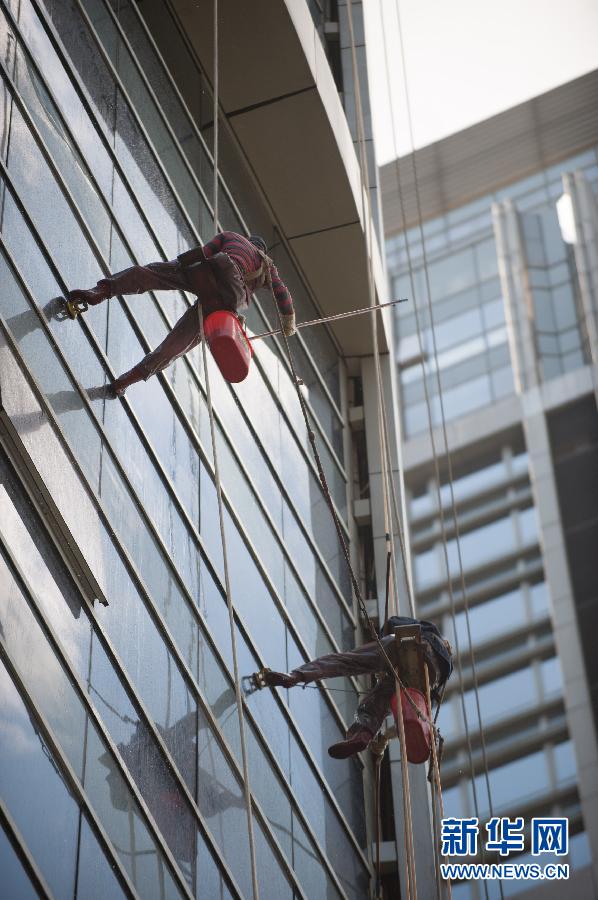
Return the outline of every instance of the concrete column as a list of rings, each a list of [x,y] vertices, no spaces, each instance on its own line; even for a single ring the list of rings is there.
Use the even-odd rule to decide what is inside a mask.
[[[386,537],[381,462],[382,458],[379,435],[377,386],[374,359],[368,356],[361,364],[365,424],[369,474],[371,519],[379,599],[381,604],[380,617],[384,614],[384,593],[386,562]],[[391,454],[393,460],[392,475],[399,512],[402,518],[407,560],[403,562],[399,532],[395,524],[393,532],[396,555],[396,579],[398,595],[399,614],[410,615],[409,594],[407,579],[411,580],[408,536],[405,527],[406,517],[404,505],[404,485],[400,460],[400,436],[397,432],[400,426],[392,380],[390,358],[386,355],[381,358],[382,378],[388,425]],[[393,523],[392,508],[389,508],[389,521]]]
[[[576,266],[579,280],[579,289],[586,335],[588,340],[590,360],[594,363],[598,362],[598,200],[583,173],[578,171],[573,174],[563,174],[563,184],[564,194],[570,199],[573,230],[572,235]]]
[[[386,562],[386,548],[377,399],[376,377],[374,360],[370,357],[361,362],[364,408],[370,487],[371,522],[374,542],[380,622],[384,615],[384,593]],[[418,897],[431,898],[436,896],[436,888],[431,808],[426,766],[409,765],[409,777]],[[381,365],[393,463],[393,477],[400,513],[405,523],[404,492],[400,451],[400,424],[393,386],[390,357],[385,355],[381,360]],[[406,864],[403,809],[403,788],[400,761],[400,747],[398,741],[391,741],[388,750],[390,757],[395,821],[397,862],[401,884],[406,885]],[[411,579],[410,559],[405,566],[400,556],[399,535],[395,533],[395,545],[397,556],[397,583],[399,587],[400,614],[410,615],[405,572],[407,568],[407,578]],[[405,533],[405,540],[408,546],[408,538]]]
[[[507,200],[501,203],[493,204],[492,211],[501,285],[502,289],[509,343],[516,390],[520,393],[539,384],[540,379],[534,332],[533,297],[528,275],[525,250],[518,213],[511,201]]]
[[[598,896],[598,745],[591,712],[590,697],[584,666],[582,650],[575,610],[574,598],[569,571],[542,393],[542,389],[536,388],[522,396],[523,422],[530,465],[530,474],[539,524],[545,576],[550,596],[554,635],[564,679],[564,700],[569,731],[575,748],[581,806],[586,830],[592,850],[595,885],[595,895]]]

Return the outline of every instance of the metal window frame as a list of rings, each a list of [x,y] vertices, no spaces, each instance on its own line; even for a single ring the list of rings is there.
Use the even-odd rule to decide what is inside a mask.
[[[166,258],[161,243],[140,207],[128,179],[116,157],[102,125],[98,121],[88,100],[86,91],[73,73],[69,58],[53,25],[47,18],[45,13],[36,0],[30,1],[66,72],[70,77],[71,83],[102,140],[137,211],[141,216],[154,242],[161,253]],[[301,442],[298,434],[256,358],[255,362],[262,376],[266,387],[280,411],[293,439],[317,481],[317,471],[314,463]],[[145,137],[176,203],[183,216],[187,221],[188,217],[176,191],[172,186],[146,134],[144,126],[139,122],[140,133]],[[89,28],[109,71],[114,71],[111,61],[107,58],[103,46],[91,24]],[[3,0],[2,5],[6,15],[19,36],[22,46],[27,47],[12,13]],[[117,75],[113,73],[114,80],[126,101],[133,116],[137,120],[137,113],[121,83]],[[190,221],[185,222],[200,244],[202,239]],[[260,313],[265,324],[269,326],[257,299],[254,306]],[[35,64],[37,74],[47,90],[45,79],[39,73],[39,67]],[[312,414],[312,418],[318,430],[322,427],[316,416]],[[346,485],[348,477],[341,466],[340,471]],[[342,515],[340,520],[344,530],[349,529]],[[51,92],[49,93],[58,109],[60,109]],[[188,305],[188,299],[183,292],[184,301]],[[280,359],[284,364],[284,357],[280,353]],[[322,434],[323,439],[327,441],[326,436]]]
[[[160,64],[195,134],[213,166],[213,156],[172,74],[168,65],[139,9],[135,4],[131,4],[130,8],[138,20],[152,49]],[[273,215],[276,222],[275,226],[283,244],[293,262],[294,268],[316,310],[320,310],[316,299],[286,238],[279,226],[277,218]],[[320,380],[322,386],[341,425],[344,426],[343,414],[321,375],[319,368],[314,361],[304,336],[299,335],[300,341],[304,346],[304,350]],[[219,181],[236,215],[247,231],[251,231],[244,218],[223,177],[219,173]],[[188,45],[187,35],[183,34],[182,39],[196,68],[211,89],[211,82],[193,50]],[[343,362],[342,353],[333,332],[326,324],[324,328],[333,347]],[[231,139],[238,147],[238,142],[229,128],[227,114],[222,114],[223,123]],[[177,31],[181,31],[180,23],[174,19],[176,15],[169,7],[169,12]],[[263,191],[255,184],[258,193],[263,195]],[[266,198],[262,197],[269,209]]]
[[[7,87],[51,171],[91,249],[101,265],[106,266],[103,256],[70,191],[52,159],[50,153],[29,114],[19,93],[12,83],[8,81]],[[322,613],[309,592],[298,569],[280,537],[268,510],[261,499],[253,481],[247,472],[227,432],[220,426],[223,435],[252,491],[253,496],[272,532],[273,540],[278,545],[285,560],[292,570],[308,604],[311,608],[324,634],[330,642],[333,649],[338,649],[339,643],[332,633]],[[194,427],[189,420],[168,380],[163,375],[161,380],[165,393],[180,421],[195,452],[213,480],[213,466]],[[251,540],[246,536],[246,530],[230,499],[229,493],[223,489],[226,505],[236,525],[259,568],[264,568]],[[349,625],[355,625],[353,617],[330,575],[330,582],[341,608],[349,620]],[[144,346],[148,345],[128,306],[124,303],[125,312],[135,334]],[[85,326],[83,327],[97,353],[102,352],[92,330]],[[136,429],[147,439],[127,400],[126,407],[132,414],[128,416]],[[5,174],[5,179],[13,195],[18,194],[10,178]],[[153,449],[149,457],[165,472]],[[5,67],[0,60],[0,74],[6,80]],[[169,480],[167,489],[175,493],[175,489]],[[31,229],[36,234],[37,230],[32,224]],[[0,169],[5,168],[0,160]],[[19,197],[18,202],[24,207]]]
[[[103,3],[113,21],[124,43],[143,82],[151,97],[163,123],[167,129],[173,142],[182,158],[191,177],[199,186],[200,182],[180,144],[168,119],[135,53],[123,28],[110,3]],[[162,69],[181,106],[191,128],[206,154],[213,168],[214,160],[205,140],[194,119],[191,115],[166,62],[158,49],[154,39],[137,6],[131,2],[129,7],[140,24]],[[304,337],[298,332],[299,341],[341,426],[345,427],[341,410],[332,396],[314,360]],[[251,230],[247,224],[224,179],[219,171],[218,179],[235,214],[249,235]],[[316,309],[319,308],[301,273],[285,239],[285,248],[291,257],[296,271]],[[327,441],[341,471],[345,470],[324,431],[321,436]],[[333,335],[325,324],[326,330],[340,357]],[[202,189],[208,209],[213,212],[213,207]],[[204,78],[208,81],[201,67]],[[283,236],[278,227],[277,232]],[[77,0],[79,6],[83,7],[81,3]]]
[[[8,328],[0,317],[3,330],[15,357],[19,362],[36,397],[46,414],[81,482],[86,488],[91,501],[97,510],[138,591],[144,599],[146,607],[169,651],[177,663],[182,676],[202,708],[205,702],[194,676],[180,652],[127,550],[122,545],[110,523],[110,519],[81,469],[76,458],[39,386],[25,364]],[[360,847],[354,834],[329,787],[290,712],[277,694],[277,702],[305,757],[347,836],[367,872],[369,872],[369,863]],[[301,811],[301,807],[277,762],[251,712],[245,707],[245,715],[252,725],[260,743],[307,832],[312,836],[313,830]],[[175,569],[172,569],[174,578],[191,609],[204,638],[208,641],[224,673],[231,678],[228,668],[217,646],[213,641],[202,617]],[[255,658],[263,662],[247,629],[235,612],[236,623]],[[33,308],[37,311],[28,288],[5,247],[4,252]],[[84,405],[90,404],[71,373],[67,365],[63,363],[67,373],[84,400]],[[234,768],[237,764],[225,740],[221,737],[225,753]],[[56,347],[53,337],[49,332],[50,342],[62,363],[60,348]],[[322,851],[322,857],[326,867],[336,881],[336,876]],[[204,709],[209,722],[215,722],[208,703]],[[155,538],[168,561],[160,537]],[[213,728],[217,738],[220,734],[218,725],[214,723]],[[321,848],[317,838],[312,838],[316,847]],[[39,317],[43,326],[47,331],[46,321]],[[217,576],[215,582],[218,587]]]
[[[186,881],[143,797],[121,756],[116,745],[89,697],[84,684],[71,663],[58,637],[39,604],[34,589],[29,583],[6,538],[0,532],[0,550],[7,560],[33,614],[56,657],[63,668],[72,687],[112,756],[135,801],[145,816],[148,829],[163,853],[168,866],[179,887],[187,897],[193,898]],[[208,843],[212,852],[219,852],[209,832],[203,836],[208,838]],[[239,892],[234,880],[230,874],[227,880],[231,886]]]
[[[63,751],[43,713],[39,710],[22,677],[6,648],[3,639],[0,637],[0,661],[4,664],[24,703],[35,722],[56,763],[60,766],[61,773],[67,788],[71,793],[79,806],[87,815],[89,825],[111,865],[116,877],[129,900],[141,900],[138,895],[120,859],[114,850],[106,831],[97,816],[78,778]],[[194,900],[186,891],[182,891],[184,895]]]
[[[140,118],[136,108],[132,102],[127,91],[91,21],[87,12],[79,0],[74,0],[82,19],[95,43],[107,69],[126,102],[130,113],[170,191],[178,209],[191,233],[200,244],[201,237],[190,217],[148,133]],[[289,426],[291,433],[303,454],[315,472],[315,465],[302,446],[298,434],[275,394],[269,381],[265,378],[266,384]],[[319,421],[310,406],[310,414],[322,438],[330,451],[332,460],[338,468],[346,485],[348,479],[347,473],[340,463],[325,434]],[[31,0],[46,30],[51,29],[55,31],[53,24],[48,21],[46,14],[41,8],[36,0]],[[130,52],[130,46],[117,22],[117,31]],[[267,320],[258,301],[253,299],[266,325]],[[180,156],[185,159],[179,144],[175,138],[175,147]],[[288,364],[284,358],[284,354],[279,353],[281,361],[288,372]],[[62,51],[68,60],[68,55],[63,47],[62,42],[56,33]],[[125,182],[129,193],[133,193],[127,178]],[[137,64],[136,56],[132,54],[135,67]],[[343,515],[340,520],[345,525]],[[153,97],[153,91],[148,87]],[[193,181],[197,180],[193,174]],[[85,90],[81,85],[81,91]]]
[[[493,749],[489,745],[487,754],[489,771],[519,760],[539,751],[550,752],[553,747],[568,740],[572,741],[565,716],[563,722],[543,728],[532,735],[527,736],[520,740],[509,743],[508,748]],[[460,783],[466,784],[468,779],[464,779],[462,773],[463,762],[456,761],[453,766],[443,766],[443,788],[447,790]],[[478,777],[483,775],[484,767],[481,750],[477,748],[472,753],[474,768]],[[504,727],[509,722],[505,720],[500,724]],[[554,785],[550,785],[549,790],[555,790]]]
[[[472,505],[469,510],[457,512],[457,516],[459,527],[459,535],[463,537],[485,526],[508,516],[512,512],[523,512],[530,508],[535,508],[531,485],[523,485],[528,489],[510,497],[506,492],[502,492],[496,498],[492,499],[492,492],[486,492],[486,496],[479,498],[482,502],[486,501],[484,506]],[[411,542],[412,550],[416,553],[424,552],[442,540],[442,533],[439,523],[440,515],[431,518],[430,526],[431,530],[423,534],[413,537]],[[452,520],[445,529],[447,539],[455,539],[457,535],[454,518],[452,511],[448,510]],[[513,488],[516,484],[508,484],[507,490]]]
[[[51,410],[34,378],[27,368],[1,317],[0,322],[9,346],[25,377],[63,449],[93,504],[98,510],[104,525],[131,578],[136,590],[140,593],[161,638],[176,662],[183,680],[194,696],[199,708],[209,723],[213,734],[238,781],[242,785],[242,771],[227,743],[209,704],[180,652],[142,580],[111,526],[107,515],[77,464],[59,425],[55,421]],[[110,639],[104,631],[93,608],[93,603],[83,596],[91,625],[131,700],[156,740],[158,747],[175,781],[185,796],[198,822],[200,830],[215,853],[215,860],[222,859],[220,850],[203,819],[202,815],[144,703],[136,691]],[[346,898],[336,874],[284,777],[250,711],[244,706],[245,717],[249,720],[260,750],[268,749],[267,756],[280,783],[281,789],[320,855],[320,860],[338,889],[341,897]],[[295,874],[271,829],[258,801],[252,793],[252,808],[282,868],[302,897],[306,900]],[[197,626],[214,653],[224,677],[232,685],[232,679],[203,622],[198,619]],[[0,423],[0,442],[19,473],[21,467],[17,464],[28,455],[23,449],[15,461],[4,441],[7,421],[2,416]],[[226,866],[223,873],[235,897],[242,897],[232,875]],[[38,617],[41,621],[42,628],[50,632],[59,647],[59,641],[41,610]],[[39,486],[44,483],[38,474],[36,480],[37,492],[28,494],[36,509],[40,512],[34,493],[41,493]],[[47,532],[55,547],[57,543],[46,523]],[[65,668],[73,671],[63,650]],[[18,435],[11,445],[18,448]],[[5,544],[0,534],[0,547]],[[67,561],[68,574],[73,574]],[[29,587],[29,595],[34,598],[34,593]],[[79,677],[75,672],[72,676],[76,681]],[[33,599],[33,603],[38,610],[37,600]],[[11,422],[8,427],[15,433]],[[15,561],[15,568],[21,569]],[[33,464],[29,461],[29,471]]]
[[[352,832],[349,833],[353,834],[352,833]],[[350,829],[348,830],[350,831]],[[320,775],[320,777],[321,777],[321,776]]]
[[[498,761],[508,757],[519,758],[518,750],[513,751],[504,747],[498,749],[492,746],[494,741],[500,740],[514,728],[527,723],[531,720],[536,720],[537,729],[535,734],[514,740],[511,746],[517,747],[532,745],[541,745],[552,742],[554,734],[561,734],[564,728],[570,738],[565,716],[564,699],[562,695],[549,700],[541,702],[528,709],[499,718],[484,726],[487,747],[491,757]],[[466,739],[460,735],[456,738],[445,739],[445,748],[443,758],[443,776],[450,780],[458,776],[462,768],[462,761],[457,757],[466,750]],[[554,722],[548,726],[540,725],[539,720],[544,716],[555,712],[562,713],[564,724]],[[480,739],[479,727],[470,731],[472,746],[475,751]]]
[[[306,525],[281,481],[252,425],[235,393],[231,390],[233,398],[261,451],[262,457],[300,528],[318,564],[349,619],[355,628],[355,615],[342,594],[338,585]],[[0,69],[16,102],[37,144],[52,172],[75,217],[80,224],[88,242],[101,267],[110,271],[79,209],[55,164],[48,149],[2,61],[0,61]],[[75,147],[77,143],[63,116],[52,92],[25,42],[10,10],[5,8],[6,15],[17,35],[21,48],[26,54],[36,73],[59,113],[62,126]],[[190,439],[199,444],[199,440],[167,378],[160,372],[159,377],[167,395]],[[136,257],[120,225],[114,218],[111,208],[93,174],[82,156],[89,178],[110,220],[116,228],[123,243],[132,259]],[[123,301],[124,312],[142,346],[149,350],[149,345],[127,302]],[[200,392],[205,398],[205,392],[197,373],[186,357],[183,361]],[[237,459],[238,454],[217,413],[218,424]],[[167,328],[171,327],[153,292],[151,292],[152,299]],[[246,477],[265,514],[270,517],[251,478]],[[318,608],[302,584],[302,578],[298,579],[317,617],[321,616]],[[125,178],[111,148],[107,147],[108,152],[121,177]],[[150,231],[152,238],[158,243],[157,237]],[[283,554],[291,561],[282,545]],[[264,375],[264,384],[270,385]],[[286,415],[281,408],[281,413],[286,420]],[[274,535],[278,537],[276,530],[273,526]],[[280,404],[275,399],[276,404],[280,409]],[[93,111],[87,110],[90,117]]]
[[[179,498],[178,494],[127,398],[122,398],[128,418],[157,474],[158,478],[177,511],[189,534],[207,564],[217,584],[221,586],[221,579],[205,548],[202,537]],[[248,550],[257,570],[283,621],[287,623],[300,650],[307,660],[309,656],[299,631],[267,572],[263,562],[245,531],[240,519],[227,494],[223,492],[227,509]],[[89,402],[86,394],[80,387],[69,364],[52,335],[51,342],[64,367],[75,384],[105,445],[110,451],[120,475],[142,513],[144,519],[153,532],[154,527],[123,468],[119,458]],[[44,241],[23,204],[4,162],[0,159],[0,174],[49,268],[62,290],[66,291],[67,287]],[[111,365],[90,328],[83,321],[81,325],[90,345],[106,371],[111,372]],[[324,691],[327,703],[340,728],[344,729],[344,721],[330,692]],[[195,448],[207,472],[213,479],[213,468],[200,445]],[[20,283],[27,284],[1,236],[0,241],[11,261]],[[338,646],[323,619],[317,615],[333,647]],[[85,232],[87,227],[75,204],[74,217]],[[38,310],[32,293],[26,285],[25,290],[33,309]],[[46,334],[51,335],[44,319],[39,317]],[[298,579],[309,603],[310,599],[302,580]],[[55,165],[50,162],[50,167],[55,173]],[[163,545],[162,539],[158,538],[159,544]],[[69,192],[65,185],[63,191]]]
[[[18,858],[36,893],[43,900],[53,900],[53,896],[25,841],[4,802],[0,796],[0,825]]]
[[[498,572],[494,582],[468,587],[468,604],[470,609],[496,598],[526,583],[533,585],[540,581],[545,582],[542,557],[538,554],[537,559],[523,561],[526,568],[519,571],[508,571],[505,575]],[[439,618],[450,613],[451,609],[448,599],[444,599],[425,609],[425,615],[430,618]],[[455,598],[455,610],[457,614],[464,610],[464,599],[459,593]],[[503,558],[506,563],[518,561],[518,555]]]

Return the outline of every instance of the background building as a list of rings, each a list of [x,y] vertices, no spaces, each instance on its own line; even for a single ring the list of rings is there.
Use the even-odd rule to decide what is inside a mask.
[[[213,234],[212,3],[121,0],[23,0],[0,7],[0,184],[0,570],[0,865],[3,891],[16,896],[202,898],[251,896],[251,878],[240,749],[203,369],[197,350],[120,401],[107,399],[103,386],[157,344],[191,300],[169,292],[103,303],[75,322],[61,320],[57,297],[133,263],[172,258]],[[220,21],[220,226],[264,234],[303,319],[366,305],[369,267],[350,100],[346,5],[325,9],[284,2],[243,5]],[[211,367],[241,672],[291,668],[315,655],[354,644],[360,637],[350,585],[316,475],[286,359],[277,340],[260,342],[248,381],[232,388]],[[261,898],[365,898],[370,884],[369,822],[371,794],[367,760],[331,761],[325,748],[342,737],[357,702],[357,685],[348,682],[343,691],[261,692],[246,697],[245,710],[259,885]],[[377,426],[359,400],[373,385],[371,329],[354,320],[304,332],[293,343],[331,492],[370,597],[375,597],[375,559],[384,531],[372,532],[367,496],[380,481],[379,465],[369,472],[364,436]],[[255,332],[270,327],[273,313],[267,298],[252,309],[248,324]],[[375,238],[370,253],[380,300],[386,289]],[[361,8],[354,3],[355,42],[362,45]],[[381,350],[388,351],[385,328],[380,329]]]
[[[402,424],[402,449],[413,569],[419,614],[453,632],[451,605],[453,600],[463,663],[464,704],[475,773],[475,801],[458,677],[453,678],[439,719],[446,741],[442,770],[446,813],[489,818],[490,812],[513,816],[568,815],[571,823],[571,882],[532,888],[533,897],[598,897],[598,830],[597,675],[594,637],[598,623],[598,420],[597,416],[598,216],[598,72],[594,72],[381,168],[381,180],[391,295],[410,297],[411,304],[398,307],[396,354]],[[479,722],[463,596],[466,587],[481,713]],[[454,897],[484,897],[483,887],[462,885],[454,890]],[[503,883],[505,897],[530,888],[530,883]],[[480,725],[483,729],[490,792],[488,796]],[[498,897],[498,885],[488,884],[488,897]],[[457,514],[454,518],[449,461]]]

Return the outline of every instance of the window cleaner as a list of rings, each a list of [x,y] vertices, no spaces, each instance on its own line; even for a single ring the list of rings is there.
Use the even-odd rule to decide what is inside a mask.
[[[450,646],[433,623],[402,616],[391,616],[381,634],[382,648],[398,672],[406,690],[401,689],[401,705],[405,730],[408,762],[423,763],[428,759],[432,740],[422,667],[426,664],[432,701],[439,701],[452,671],[452,652]],[[378,675],[377,683],[358,706],[353,725],[349,728],[345,740],[331,746],[328,750],[330,757],[344,759],[366,749],[380,729],[386,717],[392,709],[396,722],[398,716],[397,685],[394,675],[388,671],[386,660],[377,642],[371,642],[352,650],[323,656],[304,664],[287,674],[264,669],[251,676],[254,688],[275,687],[289,687],[335,677],[368,674]],[[417,649],[417,642],[421,648],[421,655]],[[414,707],[421,711],[419,716]]]
[[[237,315],[249,306],[252,292],[265,287],[271,288],[277,302],[285,335],[289,337],[295,334],[295,314],[291,294],[280,278],[276,267],[268,255],[265,241],[257,235],[243,236],[227,230],[218,234],[204,246],[196,247],[179,255],[175,260],[134,266],[98,281],[96,288],[71,290],[66,301],[67,312],[73,319],[90,307],[115,296],[165,289],[190,291],[198,297],[196,304],[185,312],[159,346],[149,353],[136,365],[113,382],[112,386],[115,396],[121,396],[130,385],[149,378],[195,347],[201,341],[197,303],[201,302],[208,341],[208,322],[215,313],[227,312],[228,316],[211,321],[209,328],[212,337],[211,350],[225,377],[229,374],[236,380],[242,380],[244,368],[248,370],[251,352]]]

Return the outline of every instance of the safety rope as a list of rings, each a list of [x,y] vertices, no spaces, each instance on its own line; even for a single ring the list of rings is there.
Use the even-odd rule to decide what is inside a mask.
[[[373,219],[370,201],[368,170],[365,146],[365,134],[359,71],[357,63],[353,18],[352,0],[347,5],[358,135],[362,199],[362,217],[366,230],[365,245],[366,257],[368,261],[368,285],[370,305],[374,306],[376,301],[372,259],[373,249]],[[383,504],[385,530],[389,540],[392,532],[391,516],[389,512],[389,483],[392,479],[392,466],[387,446],[383,423],[384,409],[382,401],[383,389],[377,327],[377,319],[372,316],[371,321],[377,397],[377,418],[380,450]],[[403,788],[404,823],[407,869],[407,896],[417,898],[416,871],[409,776],[406,757],[406,743],[403,716],[400,703],[401,691],[399,687],[398,715],[399,735],[401,751],[401,765]],[[391,546],[395,608],[398,613],[398,594],[396,590],[396,565],[393,540]],[[435,730],[432,726],[431,732],[432,742],[435,743]],[[401,522],[397,520],[398,529],[402,533]],[[406,559],[403,555],[407,583]],[[411,695],[405,690],[405,694],[411,702]]]
[[[376,871],[375,896],[377,900],[381,897],[381,821],[380,798],[381,774],[381,767],[383,759],[383,752],[375,754],[375,790],[374,794],[375,806],[376,855],[375,863]]]
[[[417,215],[422,251],[428,311],[429,315],[441,416],[441,421],[447,461],[448,479],[457,546],[458,560],[468,640],[469,644],[482,752],[483,765],[490,810],[492,815],[492,803],[483,726],[479,701],[477,674],[469,621],[469,609],[460,544],[458,520],[454,495],[452,464],[448,443],[442,388],[440,377],[428,266],[422,220],[421,204],[414,147],[412,123],[399,3],[395,2],[403,78],[405,89],[407,118],[412,154]],[[471,781],[475,812],[479,819],[479,812],[472,750],[464,698],[464,688],[459,638],[456,623],[455,602],[448,556],[446,531],[440,485],[440,474],[432,421],[430,400],[424,361],[424,353],[417,301],[415,295],[413,273],[408,237],[405,229],[405,238],[410,279],[413,297],[419,350],[422,361],[422,373],[428,420],[428,425],[435,470],[437,498],[451,612],[460,685],[462,711],[471,773]],[[391,114],[395,154],[396,179],[402,219],[406,222],[399,170],[395,123]],[[388,84],[389,73],[387,47],[384,39],[384,52]],[[502,885],[499,881],[499,890],[502,899],[503,895]],[[384,13],[382,9],[382,21],[384,34]],[[485,893],[488,897],[488,888],[484,882]]]
[[[479,819],[479,807],[475,779],[475,768],[473,762],[473,755],[464,697],[464,685],[460,645],[456,627],[454,600],[449,576],[449,596],[452,600],[451,605],[451,612],[455,637],[455,651],[460,694],[472,788],[475,813]],[[442,516],[442,506],[439,491],[440,478],[439,473],[439,467],[433,431],[430,399],[425,370],[422,362],[422,372],[429,431],[434,462],[438,494],[438,505]],[[420,354],[423,360],[423,343],[421,337],[421,330],[418,305],[415,293],[415,285],[409,243],[406,236],[406,244],[409,274]],[[398,164],[398,153],[394,118],[391,114],[391,124],[395,149],[395,161],[397,188],[401,215],[405,222],[404,204]],[[443,519],[441,519],[441,531],[447,574],[449,570],[446,543],[446,532]],[[386,41],[384,40],[384,53],[388,85],[390,77]],[[450,891],[450,883],[446,882],[448,891]]]
[[[214,467],[214,480],[216,489],[226,597],[229,621],[233,664],[233,672],[239,727],[245,802],[247,821],[253,900],[259,900],[255,843],[247,747],[246,743],[241,680],[239,673],[235,622],[229,571],[224,512],[217,448],[215,421],[211,391],[202,305],[198,298],[197,306],[206,392],[206,398],[210,425],[211,443]],[[214,229],[218,232],[218,117],[219,113],[218,50],[218,0],[214,0],[214,74],[213,89],[214,111]]]
[[[434,733],[435,728],[434,723],[427,717],[423,715],[408,693],[405,686],[382,643],[365,605],[360,586],[354,571],[340,521],[333,502],[315,439],[315,435],[309,421],[309,417],[305,401],[300,388],[301,381],[298,377],[291,349],[287,337],[284,333],[281,314],[273,291],[270,272],[267,272],[267,282],[272,294],[280,326],[291,371],[292,379],[297,394],[325,501],[330,511],[349,574],[354,593],[359,609],[367,627],[373,642],[377,643],[380,654],[397,683],[399,689],[404,691],[407,699],[417,716],[428,724]],[[402,734],[402,746],[405,748],[402,716],[398,716]],[[406,767],[406,750],[401,751],[401,765]]]

